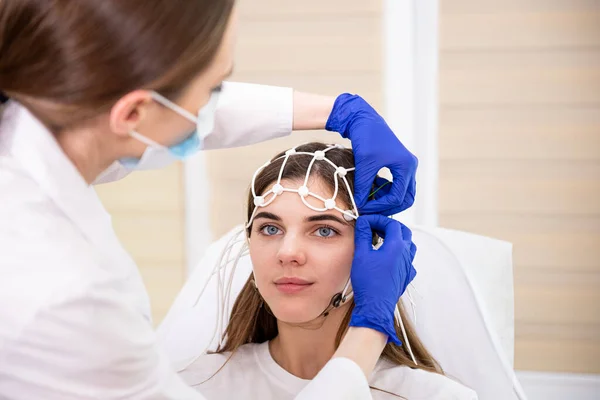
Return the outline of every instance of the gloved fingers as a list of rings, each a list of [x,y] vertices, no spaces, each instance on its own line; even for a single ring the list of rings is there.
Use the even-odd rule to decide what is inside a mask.
[[[411,240],[410,246],[410,250],[411,262],[414,261],[415,256],[417,251],[417,246]]]
[[[412,239],[412,231],[407,226],[392,218],[383,217],[390,221],[386,228],[386,235],[388,236],[383,238],[385,239],[378,251],[388,251],[388,249],[392,249],[394,251],[401,251],[405,249],[411,249]],[[400,244],[401,248],[397,248]]]
[[[384,239],[384,243],[380,249],[384,246],[386,242],[399,242],[403,240],[402,224],[395,220],[391,218],[378,214],[369,214],[363,216],[368,219],[372,230]]]
[[[405,209],[402,204],[392,203],[393,204],[383,205],[385,204],[380,204],[381,209],[374,213],[376,214],[380,214],[386,216],[392,216],[401,212],[405,210]],[[358,210],[364,215],[370,214],[374,214],[372,213],[368,213],[364,212],[364,208],[363,211]],[[388,199],[390,199],[389,196]]]
[[[400,226],[402,238],[402,240],[408,243],[411,243],[412,245],[412,231],[407,226],[402,223],[398,221],[397,221]]]
[[[355,178],[354,189],[354,199],[358,210],[360,214],[368,214],[363,211],[365,205],[369,203],[368,198],[371,191],[371,186],[368,182],[372,180],[373,176],[369,176],[366,179],[365,176],[361,176],[359,180]],[[357,170],[358,172],[360,167],[357,165]]]
[[[382,177],[377,176],[371,190],[366,210],[369,211],[372,207],[370,203],[383,198],[390,193],[392,186],[392,181]],[[391,205],[389,202],[392,198],[388,196],[384,202],[380,202],[377,206],[377,210],[374,212],[365,212],[365,207],[358,211],[364,214],[381,214],[386,216],[390,216],[398,213],[404,210],[400,204],[396,204],[395,200]]]
[[[359,211],[364,214],[382,214],[388,216],[396,214],[409,208],[414,202],[414,194],[410,192],[410,189],[415,186],[413,182],[407,181],[406,177],[399,174],[397,174],[392,182],[385,186],[385,191],[382,187],[379,192],[383,192],[373,200],[368,201]],[[414,181],[414,177],[410,176],[410,180]]]
[[[374,182],[371,192],[369,195],[369,200],[376,200],[383,197],[390,192],[392,185],[392,181],[380,176],[376,176]]]
[[[355,115],[364,109],[372,109],[365,100],[364,100],[359,96],[347,93],[343,93],[336,98],[334,105],[325,126],[325,130],[338,132],[343,138],[350,138],[351,129],[350,126]]]
[[[415,177],[418,164],[418,159],[407,150],[399,156],[399,160],[393,165],[386,166],[392,174],[393,178],[391,186],[381,197],[377,197],[373,200],[366,203],[359,211],[366,214],[381,213],[385,215],[392,215],[410,208],[414,203],[416,191],[416,181]]]
[[[359,216],[356,222],[355,229],[355,254],[363,252],[372,250],[372,246],[373,234],[369,218],[367,218],[371,216],[364,215],[366,216]]]
[[[412,175],[408,184],[406,192],[403,199],[401,203],[398,207],[401,210],[397,212],[403,211],[411,207],[414,203],[416,196],[416,179],[414,175]]]
[[[408,279],[405,286],[408,287],[409,284],[413,281],[417,274],[417,272],[412,263],[409,270]]]
[[[353,149],[355,155],[356,165],[354,180],[354,200],[359,211],[362,215],[362,210],[367,203],[369,197],[372,192],[373,183],[376,179],[378,171],[381,169],[375,162],[375,156],[371,155],[359,155],[361,151],[360,147],[358,146]]]
[[[369,215],[381,214],[385,216],[390,216],[395,214],[401,211],[401,202],[394,193],[387,193],[377,199],[371,200],[367,202],[363,206],[359,208],[359,212],[364,215],[366,214]]]
[[[355,252],[372,251],[372,237],[374,231],[381,237],[385,239],[388,238],[393,241],[402,241],[402,235],[401,228],[399,222],[379,214],[373,214],[369,215],[363,215],[358,218],[355,228]]]
[[[379,251],[390,251],[399,252],[407,250],[407,249],[411,251],[411,263],[414,257],[412,254],[412,247],[414,244],[412,241],[412,231],[404,224],[392,218],[385,218],[391,221],[387,227],[387,237],[384,238],[383,244],[379,247]],[[415,254],[417,250],[416,245],[414,248]]]

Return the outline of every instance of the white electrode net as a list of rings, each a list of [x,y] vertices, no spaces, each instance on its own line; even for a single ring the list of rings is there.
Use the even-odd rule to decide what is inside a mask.
[[[268,206],[279,196],[285,192],[297,193],[300,197],[303,203],[313,211],[323,212],[335,209],[341,213],[346,221],[350,221],[358,218],[359,214],[353,197],[351,188],[346,177],[347,173],[355,170],[355,168],[345,168],[337,165],[327,158],[327,153],[333,149],[344,149],[343,145],[332,145],[320,151],[310,152],[298,151],[294,148],[289,150],[282,156],[269,161],[260,167],[253,175],[251,189],[255,208],[250,219],[247,224],[247,228],[250,227],[259,208]],[[334,181],[335,183],[334,192],[331,198],[326,199],[310,190],[307,185],[315,162],[325,162],[331,165],[334,169]],[[284,188],[281,183],[285,168],[290,157],[298,155],[305,155],[313,157],[308,167],[302,186],[295,188]],[[283,158],[277,181],[270,190],[258,196],[255,187],[255,182],[257,177],[267,166]],[[345,210],[339,207],[336,202],[336,198],[339,191],[339,178],[343,181],[352,203],[353,210]],[[316,207],[310,204],[307,200],[308,195],[323,202],[323,207]]]

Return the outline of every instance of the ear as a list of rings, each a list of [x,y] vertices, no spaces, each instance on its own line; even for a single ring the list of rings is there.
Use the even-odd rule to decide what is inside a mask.
[[[127,94],[118,100],[112,108],[110,114],[109,124],[112,131],[120,135],[127,136],[131,131],[136,129],[141,120],[145,117],[153,103],[151,92],[146,90],[136,90]]]

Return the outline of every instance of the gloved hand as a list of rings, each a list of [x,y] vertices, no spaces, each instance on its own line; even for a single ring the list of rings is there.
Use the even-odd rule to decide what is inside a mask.
[[[388,335],[388,341],[400,345],[394,325],[394,311],[399,299],[416,275],[416,271],[412,264],[416,251],[416,247],[412,240],[412,231],[396,220],[379,215],[365,215],[358,218],[355,229],[355,249],[351,272],[351,282],[354,294],[355,305],[350,320],[350,326],[371,328]],[[372,245],[372,231],[384,238],[383,244],[376,251]]]
[[[341,94],[336,100],[326,125],[326,130],[339,132],[343,137],[351,139],[355,160],[354,197],[360,214],[375,214],[392,215],[405,210],[413,205],[416,192],[415,176],[418,162],[416,157],[405,148],[388,126],[382,117],[364,100],[359,96],[347,94]],[[379,170],[384,167],[390,168],[393,178],[393,184],[389,187],[375,200],[368,201],[375,178]]]

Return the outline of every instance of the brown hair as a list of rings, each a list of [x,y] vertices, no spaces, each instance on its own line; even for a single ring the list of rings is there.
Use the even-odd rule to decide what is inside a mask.
[[[230,319],[224,335],[224,343],[216,351],[217,353],[230,352],[234,353],[240,346],[249,343],[262,343],[275,338],[278,334],[277,321],[275,316],[271,314],[258,291],[253,283],[252,273],[234,303]],[[417,335],[415,330],[406,316],[405,311],[400,301],[399,306],[401,318],[417,364],[414,363],[406,347],[388,343],[383,350],[382,357],[395,365],[403,365],[428,371],[443,374],[441,367],[428,351]],[[309,164],[313,157],[308,155],[295,155],[288,160],[282,178],[291,180],[304,179]],[[268,166],[255,178],[255,190],[257,194],[264,193],[276,182],[283,160],[273,162]],[[327,152],[327,158],[337,165],[346,168],[352,168],[354,164],[352,149],[333,149]],[[323,180],[329,187],[334,188],[334,168],[327,163],[323,162],[316,162],[313,166],[311,175]],[[335,346],[339,346],[348,327],[354,304],[353,300],[336,335]],[[321,143],[310,143],[296,148],[297,151],[312,152],[325,149],[328,145]],[[338,196],[347,204],[351,204],[350,196],[344,184],[340,184]],[[250,191],[248,199],[248,220],[254,211],[253,195]],[[399,321],[395,321],[395,327],[399,338],[403,338]],[[353,173],[349,171],[347,178],[351,190],[353,190]],[[373,387],[371,388],[396,396],[392,393]],[[278,158],[286,153],[279,153],[273,160]],[[248,230],[248,236],[251,231],[251,226]]]
[[[58,130],[106,112],[122,95],[139,88],[153,89],[168,97],[177,97],[190,81],[206,68],[215,56],[221,42],[235,0],[0,0],[0,90],[24,105],[52,130]]]

